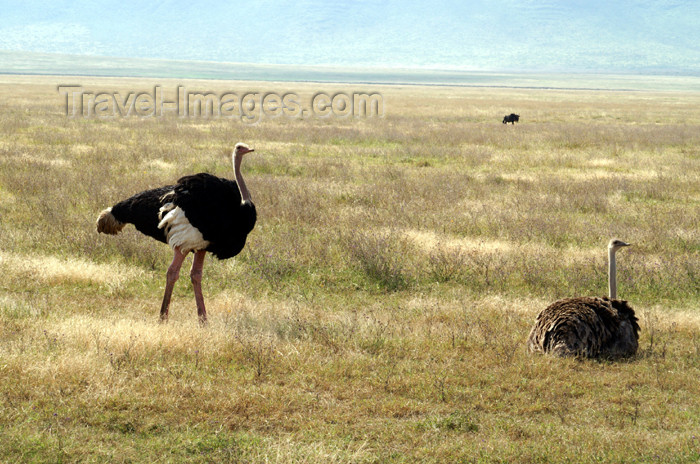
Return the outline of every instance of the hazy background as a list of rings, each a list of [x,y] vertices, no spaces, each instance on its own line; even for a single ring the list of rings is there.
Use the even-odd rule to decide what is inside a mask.
[[[11,0],[3,2],[0,26],[0,50],[122,57],[275,64],[453,69],[470,71],[635,73],[696,75],[700,73],[700,2],[669,0],[574,1],[484,0],[435,2],[350,0],[329,3],[324,0],[226,2],[170,0],[157,2],[96,0],[92,1]]]

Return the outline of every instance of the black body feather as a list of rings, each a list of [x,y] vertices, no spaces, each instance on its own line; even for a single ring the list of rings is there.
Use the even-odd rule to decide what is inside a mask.
[[[167,238],[164,230],[158,228],[159,220],[158,214],[160,209],[163,205],[162,198],[165,194],[173,190],[174,186],[166,186],[160,188],[144,191],[118,203],[112,207],[111,212],[114,217],[120,222],[133,224],[136,228],[140,232],[164,243],[167,243]]]
[[[205,240],[211,243],[206,249],[220,259],[226,259],[237,255],[244,247],[248,233],[253,230],[256,220],[256,209],[252,202],[241,203],[240,191],[236,182],[204,173],[181,177],[174,189],[173,197],[167,199],[184,210],[189,221],[194,226],[201,232]]]
[[[167,242],[166,231],[158,228],[160,208],[168,203],[178,206],[184,211],[189,222],[201,232],[204,239],[210,242],[207,250],[220,259],[230,258],[238,254],[244,247],[248,233],[253,230],[256,220],[256,209],[252,202],[241,203],[240,191],[236,182],[204,173],[181,177],[176,185],[168,186],[142,192],[113,206],[112,213],[118,221],[134,224],[137,230],[162,242]]]

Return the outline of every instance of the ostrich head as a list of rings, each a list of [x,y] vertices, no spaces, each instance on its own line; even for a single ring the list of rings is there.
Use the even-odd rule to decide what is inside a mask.
[[[234,148],[234,156],[237,157],[241,157],[246,154],[254,151],[254,149],[251,149],[247,144],[243,143],[237,143]]]
[[[608,250],[614,253],[615,252],[621,248],[629,246],[631,246],[631,244],[622,241],[618,239],[611,239],[608,245]]]

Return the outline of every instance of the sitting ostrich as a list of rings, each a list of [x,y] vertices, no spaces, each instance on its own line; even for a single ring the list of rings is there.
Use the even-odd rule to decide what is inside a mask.
[[[165,290],[160,313],[161,321],[167,321],[170,301],[175,282],[178,280],[181,266],[188,253],[193,251],[194,255],[190,276],[193,286],[200,323],[206,323],[207,317],[201,286],[203,264],[206,251],[210,252],[220,259],[227,259],[237,255],[244,247],[248,233],[253,230],[256,220],[256,210],[240,171],[243,155],[255,151],[242,143],[237,143],[232,154],[235,182],[204,173],[181,177],[175,184],[141,192],[102,211],[97,220],[97,232],[116,235],[130,222],[142,233],[170,245],[174,251],[174,258],[168,269]]]
[[[638,334],[640,329],[634,311],[627,301],[617,299],[616,284],[616,266],[615,255],[618,249],[631,245],[617,239],[612,239],[608,245],[609,267],[609,297],[582,297],[561,299],[551,304],[538,315],[528,338],[528,348],[530,352],[548,352],[558,356],[606,357],[608,358],[630,356],[636,353],[638,346]]]

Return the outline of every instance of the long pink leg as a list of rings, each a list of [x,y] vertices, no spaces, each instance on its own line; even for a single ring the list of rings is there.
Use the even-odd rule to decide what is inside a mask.
[[[207,321],[207,317],[201,285],[203,270],[203,264],[206,253],[206,250],[199,250],[195,252],[190,275],[193,286],[198,314],[200,323],[205,324]]]
[[[168,318],[168,311],[172,293],[175,283],[179,277],[181,267],[186,255],[181,252],[179,248],[174,248],[174,257],[172,262],[167,271],[166,278],[166,286],[160,313],[161,322],[166,322]]]

